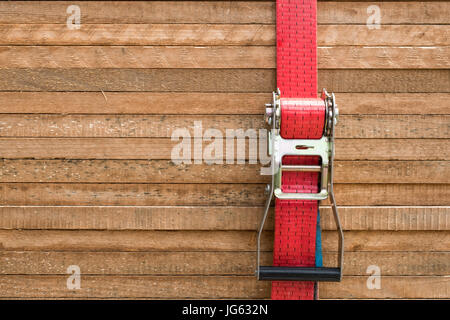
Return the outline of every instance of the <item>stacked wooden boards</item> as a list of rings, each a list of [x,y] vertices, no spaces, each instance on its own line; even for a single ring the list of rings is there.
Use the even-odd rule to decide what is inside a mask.
[[[255,267],[256,228],[261,215],[267,176],[260,176],[258,164],[193,164],[175,165],[169,160],[175,142],[170,139],[172,131],[202,121],[203,128],[230,129],[263,128],[262,114],[275,86],[275,2],[258,1],[64,2],[8,2],[0,4],[0,298],[269,298],[270,282],[257,282],[253,274]],[[450,133],[450,54],[449,2],[361,2],[319,1],[319,86],[336,92],[341,114],[337,133],[336,192],[346,236],[345,276],[342,284],[321,283],[320,298],[450,298],[450,241]],[[322,207],[325,263],[332,264],[336,255],[336,235],[327,203]],[[81,30],[71,30],[66,27],[67,7],[74,4],[81,8]],[[70,264],[81,268],[81,290],[68,290],[66,284]],[[368,269],[373,264],[381,269],[381,289],[367,289]],[[381,9],[380,29],[367,28],[368,7],[375,4]],[[270,223],[263,241],[265,263],[271,263],[272,233]]]

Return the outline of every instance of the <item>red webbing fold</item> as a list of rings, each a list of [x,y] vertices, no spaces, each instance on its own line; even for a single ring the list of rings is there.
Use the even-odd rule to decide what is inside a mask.
[[[323,134],[325,119],[325,105],[323,100],[318,98],[293,99],[291,98],[284,99],[281,99],[281,125],[280,134],[285,139],[320,139]]]
[[[325,108],[322,100],[317,99],[316,9],[316,0],[277,0],[277,86],[280,90],[283,98],[281,104],[281,126],[280,133],[283,138],[300,139],[317,139],[322,138],[325,118]],[[275,227],[274,258],[273,265],[278,266],[301,266],[310,267],[315,265],[315,248],[318,201],[281,200],[275,199]],[[272,299],[314,299],[314,283],[303,281],[272,281]],[[282,191],[287,192],[318,192],[319,172],[284,172],[282,178]],[[319,157],[300,157],[285,156],[282,164],[320,164]]]

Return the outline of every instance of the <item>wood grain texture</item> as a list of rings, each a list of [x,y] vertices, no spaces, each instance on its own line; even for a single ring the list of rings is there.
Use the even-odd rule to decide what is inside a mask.
[[[317,44],[327,46],[361,45],[368,46],[408,46],[412,44],[415,46],[445,46],[449,44],[449,31],[447,26],[441,25],[385,25],[378,29],[368,29],[366,25],[322,25],[318,27]]]
[[[270,177],[260,174],[261,166],[257,164],[212,165],[202,164],[185,164],[175,165],[169,160],[19,160],[1,159],[0,164],[0,182],[26,182],[91,183],[228,183],[266,183],[270,182]],[[450,179],[450,161],[335,161],[334,166],[334,183],[413,183],[448,183]]]
[[[2,46],[0,50],[0,68],[167,68],[275,68],[275,47],[267,46],[233,46],[229,47],[217,46],[199,47],[185,46],[42,46]],[[334,46],[332,47],[318,47],[318,69],[441,69],[450,68],[450,47],[386,47]]]
[[[65,24],[0,24],[0,45],[142,45],[161,45],[165,46],[182,45],[202,46],[221,45],[275,45],[275,25],[261,24],[86,24],[77,30],[70,30]],[[322,46],[405,46],[413,45],[418,46],[450,46],[449,31],[447,25],[386,25],[378,29],[370,29],[365,25],[333,25],[319,25],[317,31],[317,45]]]
[[[271,99],[271,93],[208,93],[202,92],[198,93],[188,92],[181,93],[171,92],[164,93],[160,92],[103,92],[97,92],[0,92],[0,113],[50,113],[115,114],[262,114],[264,104]],[[428,94],[430,101],[440,100],[443,96],[439,93],[434,100],[432,95]],[[450,94],[444,94],[444,97],[450,97]],[[163,103],[165,108],[160,108]]]
[[[203,128],[202,135],[204,134],[204,130],[211,129],[219,130],[224,136],[227,129],[242,130],[252,129],[256,130],[266,128],[262,115],[254,116],[208,116],[204,115],[194,116],[179,116],[161,115],[157,116],[137,115],[116,116],[112,115],[0,115],[0,136],[5,137],[116,137],[161,137],[170,138],[175,130],[179,128],[187,128],[194,137],[194,131],[190,127],[195,125],[194,121],[201,123]],[[431,118],[429,127],[434,127]],[[443,118],[438,116],[435,122]]]
[[[337,93],[336,98],[338,102],[340,114],[398,114],[402,115],[409,114],[448,114],[450,109],[450,99],[447,101],[447,94],[407,93],[409,94],[395,93],[396,94],[388,93],[383,94],[377,93]]]
[[[383,277],[381,289],[377,290],[367,290],[367,277],[348,277],[341,283],[331,283],[321,284],[320,298],[339,299],[337,298],[356,299],[416,299],[420,298],[433,299],[448,299],[450,288],[450,279],[447,277],[399,277]]]
[[[403,115],[372,115],[370,116],[366,115],[364,116],[343,116],[339,118],[339,124],[336,128],[335,136],[339,138],[429,138],[450,138],[450,116],[440,115],[433,116]]]
[[[199,206],[137,206],[108,207],[104,206],[40,206],[0,206],[0,229],[94,230],[257,230],[263,214],[263,207]],[[420,206],[412,207],[399,206],[357,207],[339,206],[339,213],[343,230],[353,230],[430,231],[437,230],[441,231],[450,230],[450,210],[449,206],[433,207]],[[322,230],[335,230],[336,226],[330,207],[322,205],[320,209]],[[273,210],[272,208],[264,229],[273,231]]]
[[[260,164],[173,164],[170,160],[173,146],[180,141],[170,141],[171,132],[201,120],[204,128],[227,129],[263,128],[262,114],[275,86],[275,3],[271,1],[115,1],[54,2],[3,1],[0,6],[0,298],[270,298],[270,282],[259,282],[254,278],[256,233],[265,199],[263,188],[269,177],[260,175]],[[318,2],[319,86],[336,92],[341,115],[337,130],[336,197],[345,234],[345,276],[342,284],[320,283],[320,297],[324,299],[402,299],[449,298],[450,196],[450,133],[450,34],[447,1],[398,1],[360,2],[338,0]],[[321,222],[325,265],[335,265],[338,235],[328,201],[321,204]],[[262,241],[264,264],[271,264],[273,241],[273,215],[272,208]],[[66,287],[68,265],[81,266],[82,290],[70,291]],[[69,30],[66,25],[68,4],[81,5],[81,30]],[[381,267],[381,290],[367,290],[368,265]],[[381,28],[370,30],[366,25],[370,4],[381,7]],[[256,159],[247,153],[239,159]]]
[[[37,4],[31,4],[26,1],[0,2],[0,23],[5,24],[28,23],[66,23],[68,15],[66,11],[67,7],[74,4],[80,6],[83,24],[99,23],[103,24],[128,23],[275,23],[275,6],[273,1],[233,1],[231,6],[228,1],[151,1],[147,2],[127,1],[87,1],[83,2],[75,1],[42,1]],[[447,2],[413,1],[415,2],[376,2],[383,14],[382,24],[448,24],[448,16],[444,13],[449,11],[449,6]],[[318,24],[365,24],[367,19],[367,4],[363,2],[331,1],[318,1]]]
[[[335,161],[334,166],[335,173],[334,180],[339,183],[422,183],[425,181],[431,183],[445,183],[450,180],[450,175],[449,170],[450,162],[446,161],[369,161]]]
[[[401,231],[432,230],[448,230],[450,227],[450,207],[414,207],[410,206],[406,207],[339,207],[341,224],[348,230],[392,230]],[[336,227],[330,207],[323,207],[321,210],[321,227],[325,230],[335,230]]]
[[[223,114],[256,114],[263,115],[263,105],[271,100],[271,93],[207,93],[141,92],[82,92],[0,92],[0,113],[37,113],[58,114],[62,113],[75,114],[210,114],[218,115]],[[450,94],[446,93],[337,93],[336,97],[341,115],[349,114],[450,114]],[[165,109],[159,107],[164,102]]]
[[[0,86],[3,91],[126,91],[133,92],[137,91],[168,92],[173,91],[196,92],[270,92],[275,85],[275,75],[274,70],[260,69],[139,69],[0,69]]]
[[[66,10],[69,5],[78,5],[82,11],[82,24],[114,24],[133,23],[137,24],[148,23],[247,23],[275,23],[275,4],[271,1],[256,2],[252,1],[236,1],[230,1],[129,1],[41,1],[35,4],[31,4],[26,1],[16,1],[9,3],[0,3],[0,23],[5,24],[30,23],[60,23],[65,24],[68,16]]]
[[[0,188],[0,205],[50,206],[54,205],[81,206],[87,205],[104,206],[185,206],[263,206],[265,201],[264,184],[246,184],[242,185],[232,184],[77,184],[21,183],[1,183]],[[450,189],[447,184],[336,184],[335,190],[336,200],[340,205],[368,206],[391,205],[448,206]]]
[[[87,24],[77,30],[71,30],[64,24],[6,24],[0,25],[0,45],[160,45],[164,46],[179,45],[206,46],[213,45],[274,45],[275,29],[274,25],[250,24]]]
[[[0,48],[0,68],[275,68],[275,48],[270,46],[233,46],[229,47],[217,46],[209,47],[191,46],[8,46]],[[422,61],[428,59],[424,57],[417,58]],[[441,55],[435,50],[431,50],[436,54]]]
[[[206,276],[215,275],[254,275],[256,254],[252,252],[63,252],[41,251],[2,251],[0,255],[0,275],[66,275],[68,265],[78,265],[83,275],[196,275],[201,274]],[[367,275],[366,270],[369,265],[378,265],[384,276],[398,276],[425,275],[429,276],[446,275],[450,267],[449,262],[450,252],[349,252],[345,254],[344,269],[344,275]],[[324,264],[332,266],[336,260],[336,253],[324,252]],[[272,265],[272,252],[262,252],[262,265]]]
[[[82,137],[86,138],[99,137],[170,138],[177,128],[187,128],[193,137],[195,120],[202,124],[202,135],[208,130],[212,129],[220,131],[224,137],[228,129],[237,130],[242,129],[242,133],[237,135],[242,138],[248,129],[252,130],[267,129],[262,115],[248,116],[237,115],[219,116],[179,116],[163,115],[159,116],[143,115],[17,115],[0,115],[0,137]],[[336,128],[335,137],[340,138],[450,138],[450,115],[375,115],[353,116],[342,115],[339,119],[339,124]]]
[[[91,251],[95,252],[112,251],[177,251],[181,252],[190,251],[247,251],[256,252],[256,231],[138,231],[94,231],[78,230],[74,231],[46,230],[0,230],[0,242],[4,251]],[[345,251],[427,251],[432,252],[447,251],[450,243],[450,231],[345,231]],[[337,251],[337,231],[323,231],[323,251]],[[273,232],[268,231],[262,237],[262,250],[273,250]]]
[[[381,70],[376,69],[356,70],[349,69],[339,70],[319,70],[318,76],[319,88],[333,88],[334,92],[356,93],[361,92],[378,93],[404,93],[443,92],[450,92],[450,71],[445,69],[437,70]],[[431,87],[435,82],[437,87]]]
[[[386,24],[449,24],[448,18],[445,14],[449,7],[449,2],[431,2],[426,1],[414,2],[392,1],[376,1],[375,3],[380,9],[382,16],[380,23],[381,25]],[[366,1],[359,2],[339,1],[318,1],[318,10],[317,15],[318,23],[325,24],[366,24],[368,16],[367,9],[369,5]]]
[[[434,46],[426,47],[395,47],[379,46],[375,47],[363,46],[335,46],[331,47],[318,47],[318,68],[321,69],[442,69],[448,69],[450,66],[450,47],[438,47]]]
[[[78,298],[90,297],[115,298],[179,298],[236,299],[240,298],[265,299],[270,298],[270,281],[257,281],[254,276],[179,276],[175,277],[141,276],[82,276],[81,290],[68,290],[66,286],[67,276],[10,276],[0,276],[0,293],[2,297]],[[383,277],[381,290],[368,290],[366,284],[368,277],[348,276],[340,283],[321,283],[320,299],[382,299],[447,298],[449,293],[449,279],[445,277],[434,276],[412,277],[391,276]]]
[[[68,159],[160,159],[184,160],[189,161],[189,157],[183,155],[176,152],[172,155],[172,150],[177,144],[181,143],[181,139],[174,141],[167,138],[29,138],[0,138],[0,158],[11,159],[22,159],[26,158],[43,159],[63,158]],[[442,160],[447,161],[450,156],[450,139],[336,139],[336,160]],[[233,145],[233,140],[222,141],[223,151],[223,157],[205,154],[197,148],[192,147],[191,158],[201,159],[211,161],[225,161],[226,155],[226,142],[229,141],[229,146]],[[246,149],[244,154],[237,156],[228,151],[228,159],[238,158],[243,160],[249,158],[256,161],[258,156],[256,152],[251,153]],[[234,140],[237,149],[238,141]],[[441,150],[437,154],[435,150]]]
[[[118,91],[139,92],[143,91],[160,92],[270,92],[276,87],[275,70],[271,69],[0,69],[0,87],[2,91]],[[361,92],[384,93],[450,93],[450,70],[398,70],[370,69],[366,70],[334,69],[332,70],[319,70],[319,88],[333,88],[334,92],[356,93]]]

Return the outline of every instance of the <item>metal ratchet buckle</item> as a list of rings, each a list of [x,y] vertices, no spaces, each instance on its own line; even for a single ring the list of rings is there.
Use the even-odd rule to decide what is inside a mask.
[[[344,237],[335,201],[333,189],[334,132],[338,117],[338,111],[333,93],[329,94],[323,88],[322,96],[326,113],[323,137],[319,139],[283,139],[280,134],[281,120],[281,95],[279,89],[273,95],[273,104],[266,104],[265,120],[272,128],[268,138],[268,149],[271,159],[272,181],[266,187],[267,198],[263,217],[258,231],[257,248],[257,274],[258,280],[273,280],[324,281],[340,281],[342,277],[343,263],[343,249]],[[273,196],[282,200],[324,200],[330,197],[332,210],[339,234],[339,241],[338,268],[314,267],[260,267],[260,241],[263,228],[266,221]],[[281,186],[283,171],[321,172],[320,193],[287,193],[282,191]],[[302,156],[321,156],[321,165],[283,165],[282,160],[285,155]]]

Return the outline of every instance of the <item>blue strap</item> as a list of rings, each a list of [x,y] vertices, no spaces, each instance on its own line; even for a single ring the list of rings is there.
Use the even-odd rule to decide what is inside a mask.
[[[316,267],[322,267],[323,265],[322,247],[321,240],[321,236],[320,217],[320,213],[318,209],[317,219],[316,236],[316,242],[315,257],[315,261]]]

